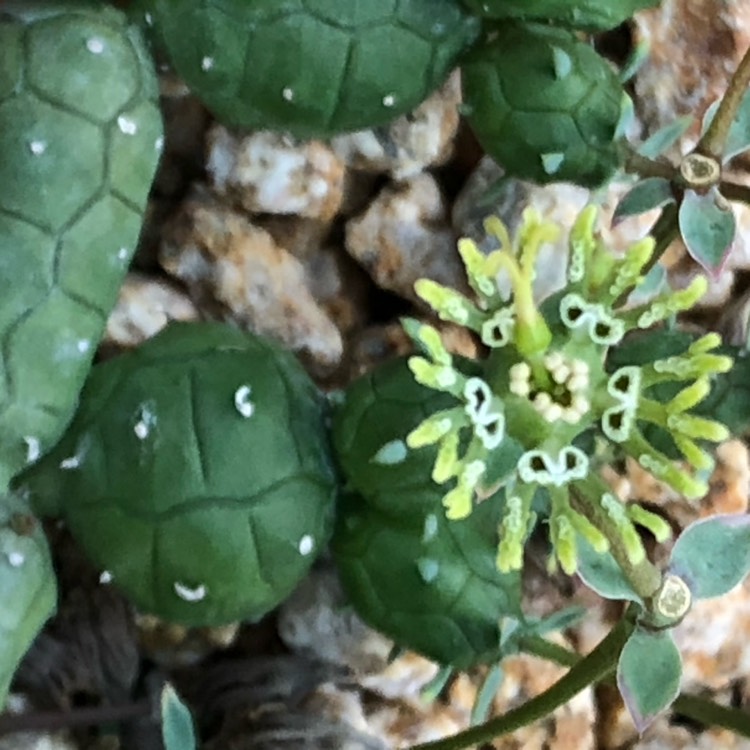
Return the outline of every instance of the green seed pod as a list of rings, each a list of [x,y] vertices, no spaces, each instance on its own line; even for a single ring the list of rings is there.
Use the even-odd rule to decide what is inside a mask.
[[[599,185],[613,174],[620,162],[615,136],[621,112],[623,90],[613,69],[591,46],[577,39],[573,32],[553,27],[507,23],[488,43],[471,53],[462,68],[464,99],[469,122],[481,145],[510,175],[540,183],[567,181],[590,187]]]
[[[51,0],[11,0],[0,5],[0,194],[0,332],[3,342],[0,363],[0,489],[18,469],[52,445],[67,424],[138,238],[147,196],[162,145],[162,129],[155,78],[140,35],[119,11],[98,3],[74,0],[61,3]]]
[[[621,24],[640,10],[657,6],[661,0],[463,0],[466,6],[478,15],[484,17],[498,19],[545,20],[574,28],[591,31],[611,29]]]
[[[421,512],[386,515],[361,497],[349,496],[341,503],[333,543],[334,555],[345,591],[354,608],[364,620],[393,639],[398,645],[415,650],[438,662],[464,669],[478,663],[496,660],[502,655],[504,624],[511,631],[520,619],[520,572],[501,574],[495,566],[498,526],[502,513],[502,492],[480,504],[468,519],[457,521],[447,521],[441,503],[443,491],[435,484],[422,488]],[[405,508],[412,507],[412,490],[393,492],[392,504]]]
[[[293,356],[267,341],[221,324],[174,324],[136,350],[96,366],[87,381],[75,419],[57,447],[19,478],[33,505],[43,511],[58,502],[71,531],[93,562],[143,610],[186,625],[213,625],[264,615],[292,591],[330,536],[336,484],[325,433],[324,400]]]
[[[5,703],[11,681],[18,665],[47,619],[53,615],[56,607],[57,591],[54,572],[46,539],[40,525],[33,517],[24,503],[11,494],[0,497],[0,614],[0,711]]]
[[[205,0],[142,0],[139,8],[178,73],[222,123],[246,128],[284,130],[298,137],[327,137],[338,133],[381,125],[414,108],[444,80],[461,52],[478,36],[479,20],[462,10],[457,0],[284,0]]]

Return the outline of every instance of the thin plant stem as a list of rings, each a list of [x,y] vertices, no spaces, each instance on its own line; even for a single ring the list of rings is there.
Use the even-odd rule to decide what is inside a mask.
[[[625,144],[624,169],[629,173],[633,173],[643,177],[658,177],[666,179],[671,182],[679,176],[679,171],[669,162],[665,160],[655,160],[644,156],[640,154],[629,144]]]
[[[634,627],[634,621],[630,617],[622,619],[598,645],[593,651],[583,658],[562,678],[543,693],[501,716],[447,738],[413,746],[410,750],[463,750],[478,744],[485,743],[536,721],[550,714],[570,700],[585,688],[599,681],[615,669],[619,655]]]
[[[745,710],[723,706],[711,700],[691,695],[681,694],[672,705],[672,711],[697,722],[707,727],[717,726],[727,729],[745,738],[750,738],[750,714]]]
[[[707,698],[681,693],[671,707],[672,712],[681,715],[706,727],[720,727],[731,731],[743,737],[750,738],[750,714],[745,710],[721,705]],[[581,661],[582,657],[575,651],[551,642],[540,636],[530,636],[521,640],[520,647],[522,651],[531,655],[551,661],[562,666],[570,668]],[[600,682],[616,685],[610,674]]]
[[[720,192],[722,196],[731,201],[741,202],[747,205],[750,205],[750,186],[729,182],[723,182],[720,187]]]
[[[721,158],[731,125],[736,115],[744,95],[750,84],[750,48],[748,48],[730,81],[712,121],[695,148],[695,153],[699,153],[712,158],[721,163]]]

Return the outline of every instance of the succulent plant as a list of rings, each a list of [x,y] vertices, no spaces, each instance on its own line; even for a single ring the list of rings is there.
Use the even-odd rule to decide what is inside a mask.
[[[0,302],[0,487],[6,486],[11,475],[53,445],[68,422],[139,235],[146,199],[162,146],[162,129],[155,77],[140,34],[117,9],[85,0],[4,2],[0,8],[0,222],[0,285],[5,291]]]
[[[192,0],[142,0],[137,9],[153,28],[155,38],[177,72],[222,123],[247,128],[283,130],[300,137],[322,137],[383,124],[417,106],[447,76],[460,53],[476,38],[480,27],[476,18],[464,11],[457,0],[284,0],[208,0],[199,4]]]
[[[55,449],[20,476],[18,485],[42,513],[58,511],[93,562],[141,609],[184,624],[208,625],[261,616],[288,595],[330,538],[336,484],[328,450],[323,399],[293,356],[267,341],[221,324],[173,324],[136,350],[96,366],[86,384],[75,419]]]
[[[349,489],[338,509],[333,548],[341,579],[351,603],[364,619],[403,646],[415,650],[439,662],[462,668],[500,658],[506,632],[516,629],[520,614],[520,573],[499,573],[494,564],[497,526],[503,516],[504,498],[499,495],[478,507],[475,514],[459,523],[448,523],[441,507],[442,489],[429,477],[436,450],[410,451],[403,439],[427,416],[450,403],[450,397],[416,383],[403,358],[386,363],[351,384],[334,413],[333,440]]]
[[[620,162],[615,136],[622,110],[623,90],[613,69],[590,45],[578,39],[573,32],[556,27],[506,22],[468,55],[461,66],[465,110],[472,129],[485,150],[511,175],[540,183],[569,180],[584,186],[597,186],[613,175]]]
[[[26,504],[17,497],[10,494],[4,494],[0,499],[0,600],[4,603],[0,610],[0,711],[4,705],[12,677],[18,664],[47,619],[55,612],[57,600],[57,589],[48,546],[39,522],[32,516]]]
[[[657,6],[661,0],[464,0],[465,5],[479,15],[490,18],[499,19],[544,20],[578,29],[591,30],[604,30],[614,28],[628,19],[637,11]]]

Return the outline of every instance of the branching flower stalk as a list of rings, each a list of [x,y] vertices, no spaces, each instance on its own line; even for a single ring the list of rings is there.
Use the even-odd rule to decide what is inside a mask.
[[[502,572],[521,568],[525,541],[537,521],[531,505],[540,489],[549,496],[549,531],[555,558],[568,575],[576,571],[578,539],[584,538],[599,552],[611,551],[642,598],[652,597],[662,579],[646,557],[637,527],[646,528],[663,542],[671,533],[665,521],[636,504],[624,504],[604,481],[593,458],[581,447],[583,438],[595,433],[638,461],[642,467],[686,497],[696,499],[707,492],[706,482],[694,473],[710,471],[714,461],[701,443],[725,440],[729,432],[720,424],[690,412],[709,393],[711,377],[732,367],[731,358],[714,353],[721,341],[717,334],[704,335],[679,354],[640,366],[626,366],[609,373],[605,366],[609,349],[618,345],[629,332],[650,328],[693,306],[708,288],[704,277],[698,277],[685,289],[666,293],[644,304],[623,303],[640,282],[656,246],[652,238],[641,239],[619,258],[595,236],[596,209],[591,205],[581,213],[570,233],[566,287],[538,306],[532,292],[537,254],[542,245],[557,238],[560,229],[529,208],[525,211],[521,228],[513,241],[499,219],[489,219],[485,228],[498,241],[498,249],[485,256],[470,239],[460,240],[459,249],[476,301],[427,279],[417,282],[416,292],[442,319],[474,331],[490,351],[481,376],[464,374],[442,343],[437,328],[408,320],[405,327],[425,354],[410,358],[409,365],[418,383],[454,395],[457,405],[427,417],[406,439],[409,447],[439,446],[431,478],[447,488],[442,501],[449,519],[466,518],[476,502],[504,487],[508,504],[498,532],[497,566]],[[679,466],[649,441],[641,427],[648,422],[669,433],[685,461]],[[679,391],[666,403],[654,398],[652,388],[667,382],[679,383]],[[503,297],[501,280],[509,280],[512,294]]]

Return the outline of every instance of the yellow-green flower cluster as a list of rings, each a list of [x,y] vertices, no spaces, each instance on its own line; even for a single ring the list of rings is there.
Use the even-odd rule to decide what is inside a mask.
[[[503,570],[520,568],[526,539],[535,522],[531,507],[537,489],[544,488],[550,499],[549,530],[558,561],[567,572],[575,571],[577,538],[583,535],[597,550],[606,550],[610,543],[595,519],[606,518],[608,529],[614,528],[633,563],[645,554],[635,524],[647,527],[661,539],[669,533],[663,521],[638,506],[621,504],[600,477],[592,458],[576,442],[585,433],[595,431],[635,459],[648,471],[691,499],[702,496],[707,488],[691,469],[708,470],[713,462],[698,441],[720,441],[728,436],[722,424],[689,413],[709,392],[711,375],[729,370],[732,360],[713,352],[721,344],[717,334],[704,335],[680,354],[641,366],[624,366],[612,373],[606,370],[607,353],[630,331],[647,328],[693,306],[706,290],[706,280],[700,276],[687,289],[667,293],[643,304],[627,305],[628,295],[638,286],[655,247],[651,237],[638,242],[619,258],[605,247],[595,233],[596,208],[585,208],[570,232],[565,289],[538,305],[532,291],[538,249],[559,236],[560,228],[528,209],[514,241],[498,218],[487,220],[486,229],[499,242],[497,250],[484,255],[470,239],[460,240],[459,249],[475,299],[426,279],[417,282],[416,291],[442,319],[473,330],[490,352],[480,376],[462,374],[433,326],[406,321],[406,329],[424,353],[408,361],[414,376],[422,384],[455,396],[456,406],[431,415],[407,437],[408,447],[439,446],[431,478],[447,487],[443,501],[448,518],[461,519],[471,513],[474,503],[503,486],[506,494],[506,512],[499,529],[498,566]],[[640,425],[653,423],[670,434],[689,467],[682,469],[647,440]],[[685,385],[665,404],[649,395],[651,387],[670,381]],[[503,275],[510,281],[512,292],[509,299],[501,293]]]

